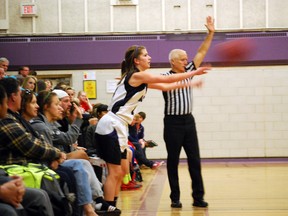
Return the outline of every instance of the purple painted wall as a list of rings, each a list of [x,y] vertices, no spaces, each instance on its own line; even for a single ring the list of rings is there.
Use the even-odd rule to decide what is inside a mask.
[[[168,54],[171,49],[180,48],[187,51],[189,57],[193,57],[204,38],[205,34],[172,34],[168,35],[141,35],[119,36],[97,36],[41,37],[0,37],[0,57],[7,57],[10,61],[10,70],[17,70],[20,65],[28,65],[35,69],[76,69],[81,68],[85,69],[108,68],[119,68],[125,52],[128,47],[136,44],[146,46],[150,56],[152,57],[152,67],[169,67],[168,60]],[[216,33],[210,50],[205,58],[205,62],[209,62],[214,66],[221,66],[224,62],[219,56],[216,48],[219,43],[241,38],[248,38],[254,47],[249,58],[237,63],[237,65],[265,65],[288,64],[288,32],[277,32],[267,33],[263,33]]]

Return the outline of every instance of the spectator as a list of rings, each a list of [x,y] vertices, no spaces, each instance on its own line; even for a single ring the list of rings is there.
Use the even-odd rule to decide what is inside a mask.
[[[32,69],[30,70],[28,75],[35,76],[36,78],[37,74],[37,71],[36,71]]]
[[[148,159],[147,158],[145,152],[144,153],[145,142],[143,138],[144,138],[144,128],[142,124],[141,126],[141,121],[142,117],[138,114],[135,114],[133,123],[130,125],[129,126],[129,133],[128,140],[134,145],[135,149],[134,153],[139,165],[140,166],[144,164],[146,166],[152,169],[156,169],[164,164],[164,161],[159,162],[155,162]]]
[[[85,91],[79,91],[78,94],[78,96],[77,96],[79,100],[81,109],[83,114],[86,113],[91,113],[93,108],[91,103],[90,102]]]
[[[66,91],[69,96],[71,102],[74,101],[75,97],[75,90],[71,87],[67,87],[65,91]]]
[[[23,89],[27,89],[36,93],[38,92],[37,79],[36,77],[32,76],[28,76],[23,79],[22,87]]]
[[[46,84],[46,89],[47,91],[51,91],[53,86],[53,84],[51,80],[49,79],[45,79],[44,81]]]
[[[84,208],[86,215],[95,215],[91,211],[91,207],[92,197],[96,202],[96,206],[97,210],[109,212],[118,212],[118,209],[112,206],[110,206],[103,200],[103,196],[102,185],[97,178],[91,165],[88,160],[78,159],[70,159],[69,158],[60,166],[68,167],[72,169],[75,174],[75,176],[77,183],[77,191],[79,191],[79,203],[84,206]],[[69,133],[61,132],[58,128],[59,125],[56,121],[57,119],[62,118],[62,113],[63,109],[60,104],[59,98],[55,92],[41,91],[37,97],[38,102],[40,107],[39,109],[40,113],[37,118],[32,120],[32,125],[35,130],[44,135],[45,139],[53,146],[55,142],[57,143],[74,142],[70,138]]]
[[[37,90],[39,90],[35,93],[40,93],[38,92],[42,91],[46,90],[47,86],[46,88],[46,83],[42,80],[38,80],[36,84],[37,86]]]
[[[58,150],[52,147],[43,140],[37,138],[28,133],[27,132],[24,126],[27,123],[16,113],[19,111],[21,104],[21,94],[19,83],[13,78],[7,78],[0,80],[0,85],[2,88],[1,93],[5,89],[7,93],[7,99],[2,100],[0,107],[1,112],[0,129],[0,136],[2,141],[0,144],[0,152],[1,156],[0,161],[0,165],[15,164],[27,164],[28,162],[47,161],[54,161],[59,164],[63,157]],[[32,189],[26,188],[26,190],[23,199],[23,205],[28,215],[43,215],[47,216],[54,215],[50,201],[46,192],[39,189]],[[1,201],[5,201],[5,197],[1,197]],[[6,116],[7,108],[8,106],[8,113]],[[9,198],[15,199],[15,196]],[[17,136],[17,140],[13,138]],[[30,148],[30,152],[26,150]],[[0,194],[4,196],[4,193]],[[25,208],[26,204],[28,208]]]
[[[16,75],[16,78],[19,80],[20,84],[21,85],[22,85],[24,78],[28,76],[29,74],[29,72],[30,70],[28,66],[21,66],[18,70],[18,75]]]
[[[59,89],[65,91],[67,87],[67,84],[66,83],[61,81],[62,82],[58,82],[54,88],[55,89]]]
[[[5,72],[6,73],[7,73],[9,65],[9,60],[7,58],[3,57],[1,57],[0,60],[0,68],[3,68]]]
[[[6,75],[6,74],[3,68],[0,67],[0,80],[3,79]]]

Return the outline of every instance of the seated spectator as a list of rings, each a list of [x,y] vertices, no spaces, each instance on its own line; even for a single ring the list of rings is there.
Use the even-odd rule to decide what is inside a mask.
[[[5,78],[6,74],[4,69],[0,67],[0,80],[4,78]]]
[[[96,205],[96,211],[103,211],[107,212],[120,213],[120,211],[113,206],[111,206],[103,200],[103,196],[102,185],[97,178],[95,174],[92,166],[88,160],[80,159],[70,159],[67,156],[67,160],[63,162],[60,166],[69,167],[74,171],[76,180],[77,191],[79,191],[78,195],[79,201],[79,205],[83,205],[84,209],[86,215],[95,215],[91,211],[91,204],[95,199]],[[63,109],[60,104],[59,98],[55,92],[41,91],[37,97],[37,100],[39,104],[39,113],[38,117],[32,120],[31,122],[34,129],[44,136],[47,141],[53,146],[56,141],[58,147],[60,143],[69,142],[73,142],[69,133],[64,133],[58,129],[59,125],[57,122],[57,120],[62,118]],[[83,151],[81,150],[75,150],[78,151]]]
[[[75,90],[71,87],[67,87],[65,90],[66,92],[69,96],[71,102],[74,101],[75,97]]]
[[[108,112],[108,107],[106,104],[102,104],[100,103],[95,105],[94,104],[93,109],[92,116],[97,119],[97,121],[96,122],[89,125],[86,131],[85,136],[85,147],[86,147],[88,152],[90,155],[95,154],[98,156],[100,155],[97,152],[98,147],[95,138],[95,132],[97,125],[98,120],[100,119]]]
[[[145,120],[139,114],[135,114],[134,117],[133,123],[130,125],[129,126],[129,133],[128,140],[134,145],[135,149],[135,158],[137,159],[138,163],[141,166],[143,164],[148,167],[152,169],[156,169],[165,163],[164,162],[164,161],[159,162],[155,162],[148,159],[147,158],[145,153],[143,149],[144,149],[145,145],[144,136],[144,128],[142,124],[142,119]]]
[[[92,107],[93,109],[92,105],[89,100],[85,91],[79,91],[78,94],[77,98],[79,99],[81,109],[83,114],[86,113],[91,113],[92,111]]]
[[[23,79],[22,87],[23,89],[27,89],[29,90],[37,93],[38,91],[37,82],[37,78],[33,76],[28,76]]]
[[[21,98],[20,91],[20,87],[16,80],[12,78],[6,78],[0,81],[0,134],[2,141],[0,144],[0,152],[1,156],[0,161],[0,165],[13,164],[21,164],[40,160],[51,160],[49,161],[58,160],[59,162],[60,155],[59,151],[47,144],[42,140],[36,138],[27,133],[17,113],[20,108]],[[35,216],[38,215],[49,216],[54,215],[50,200],[46,192],[40,189],[25,188],[23,191],[23,181],[18,177],[1,177],[0,186],[1,184],[0,203],[0,216],[8,216],[17,215],[15,208],[22,204],[27,215]],[[9,112],[7,115],[7,107]],[[18,137],[18,139],[14,139],[14,137]],[[28,148],[32,151],[27,151]]]
[[[44,81],[46,85],[46,89],[47,91],[51,91],[53,86],[53,84],[51,80],[49,79],[45,79]]]
[[[58,82],[54,88],[55,89],[59,89],[65,91],[67,87],[67,84],[64,82]]]
[[[19,80],[21,86],[23,82],[25,77],[26,77],[30,74],[29,73],[30,70],[28,66],[21,66],[18,70],[18,74],[16,76],[17,80]]]
[[[36,77],[37,75],[37,71],[33,69],[30,70],[28,75],[35,76]]]
[[[0,68],[3,68],[5,72],[5,73],[7,76],[6,72],[7,73],[9,65],[9,60],[8,59],[4,57],[0,57]]]
[[[46,88],[46,83],[42,80],[38,80],[37,83],[36,82],[38,92],[34,92],[38,94],[41,90],[42,91],[46,90],[47,86]]]

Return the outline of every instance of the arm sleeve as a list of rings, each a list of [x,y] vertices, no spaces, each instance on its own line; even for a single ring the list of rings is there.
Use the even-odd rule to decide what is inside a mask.
[[[31,158],[47,160],[52,160],[56,159],[60,157],[60,151],[52,146],[43,139],[39,139],[33,136],[30,133],[26,132],[25,128],[20,124],[11,119],[4,119],[1,123],[1,131],[2,129],[1,136],[2,142],[6,143],[8,148],[14,151],[18,151],[27,157]]]
[[[80,127],[83,121],[80,119],[76,119],[76,121],[72,124],[68,126],[68,130],[67,132],[63,132],[58,129],[57,131],[54,131],[53,136],[53,144],[56,145],[61,145],[68,146],[76,142],[79,136],[80,132]]]

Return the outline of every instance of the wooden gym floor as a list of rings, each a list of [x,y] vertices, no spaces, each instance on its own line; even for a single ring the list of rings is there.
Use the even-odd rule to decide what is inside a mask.
[[[142,183],[143,187],[139,190],[127,191],[121,191],[117,207],[121,209],[123,216],[182,216],[186,215],[197,216],[288,216],[288,159],[264,159],[220,160],[203,160],[202,165],[202,172],[206,194],[205,199],[209,204],[209,208],[198,208],[192,207],[191,188],[191,183],[186,162],[184,161],[180,163],[179,170],[181,193],[181,201],[183,205],[182,209],[171,209],[170,202],[169,196],[170,192],[165,165],[156,170],[146,169],[141,170],[144,181]]]

